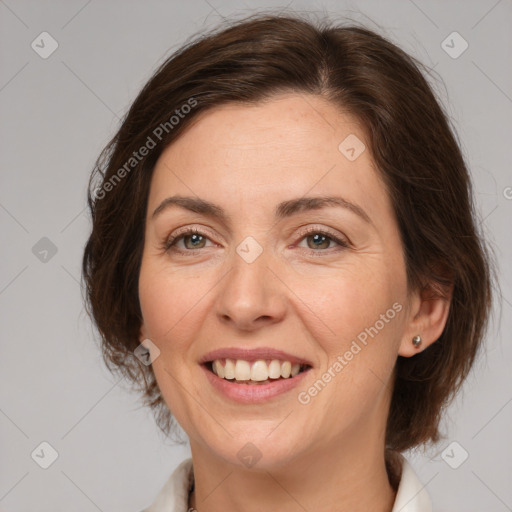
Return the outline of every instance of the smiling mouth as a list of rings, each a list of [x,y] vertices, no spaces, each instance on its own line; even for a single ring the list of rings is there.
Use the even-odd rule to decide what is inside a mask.
[[[227,359],[218,359],[204,363],[205,368],[218,377],[222,379],[235,384],[258,385],[264,385],[283,380],[290,380],[302,373],[311,369],[311,366],[307,364],[293,364],[288,361],[274,359],[270,360],[258,360],[250,362],[242,360]]]

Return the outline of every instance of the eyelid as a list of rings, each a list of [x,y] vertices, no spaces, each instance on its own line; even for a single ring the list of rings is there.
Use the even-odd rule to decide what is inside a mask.
[[[339,248],[333,248],[316,251],[312,249],[298,248],[307,252],[330,253],[339,251],[340,247],[345,249],[351,247],[352,244],[346,235],[344,235],[325,226],[319,225],[310,225],[299,230],[295,238],[300,242],[310,234],[324,234],[334,242]],[[187,225],[176,229],[170,235],[165,238],[161,246],[164,252],[168,252],[178,239],[185,235],[189,236],[195,234],[205,237],[211,242],[215,244],[216,235],[213,235],[211,230],[205,226],[201,225]],[[185,250],[181,249],[174,249],[180,253],[186,253],[192,255],[204,251],[205,248],[189,249]]]
[[[222,239],[222,236],[216,234],[209,228],[203,225],[197,224],[189,224],[176,229],[170,234],[166,238],[167,241],[171,242],[180,236],[180,235],[187,234],[192,231],[196,231],[200,234],[207,233],[209,238],[215,238],[217,237]]]
[[[333,230],[327,227],[319,225],[315,225],[313,226],[309,226],[303,230],[299,231],[298,236],[302,239],[307,235],[311,233],[322,233],[328,236],[336,243],[344,247],[349,247],[353,245],[347,236],[343,234]]]
[[[216,236],[213,233],[210,229],[205,226],[201,225],[187,225],[176,229],[172,231],[172,233],[165,237],[161,245],[161,249],[165,252],[169,251],[174,243],[181,237],[184,235],[188,235],[197,234],[202,236],[206,238],[215,244],[214,240]],[[177,249],[178,252],[186,252],[191,254],[195,252],[195,250],[188,250],[184,251],[180,249]],[[204,249],[197,249],[200,251]]]

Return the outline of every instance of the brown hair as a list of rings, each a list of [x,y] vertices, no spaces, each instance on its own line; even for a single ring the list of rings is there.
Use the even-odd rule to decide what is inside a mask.
[[[439,423],[442,413],[470,371],[484,336],[491,304],[492,266],[476,224],[470,177],[447,117],[419,69],[422,65],[382,36],[360,26],[334,26],[326,20],[316,24],[301,17],[286,15],[260,15],[245,19],[189,42],[161,64],[134,101],[119,130],[99,156],[89,182],[88,202],[92,217],[92,231],[85,248],[81,273],[86,285],[87,309],[101,334],[103,359],[111,372],[119,372],[140,388],[145,405],[151,406],[160,429],[168,435],[174,423],[162,397],[151,367],[141,363],[133,354],[138,345],[142,318],[138,295],[138,279],[144,241],[145,217],[150,183],[154,166],[163,149],[174,141],[201,111],[228,102],[255,103],[281,92],[309,93],[321,96],[356,116],[364,128],[368,147],[391,197],[401,234],[410,290],[428,286],[436,295],[453,286],[450,310],[445,330],[436,342],[410,359],[398,356],[385,443],[389,453],[440,440]],[[95,187],[93,182],[98,176],[101,183]]]

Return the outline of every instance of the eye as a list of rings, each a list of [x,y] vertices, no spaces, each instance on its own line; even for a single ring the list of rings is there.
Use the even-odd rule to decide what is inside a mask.
[[[311,227],[305,230],[300,234],[301,237],[298,246],[304,249],[304,241],[307,247],[306,252],[313,253],[326,253],[331,254],[340,250],[351,247],[348,242],[338,235],[324,228]],[[209,242],[211,247],[215,245],[205,233],[195,228],[186,228],[175,233],[164,241],[161,248],[165,252],[174,252],[191,255],[192,254],[198,254],[203,249],[207,248]]]
[[[192,252],[196,250],[205,248],[207,241],[211,241],[204,233],[194,228],[187,228],[186,230],[175,234],[165,241],[162,248],[166,251],[175,250],[179,252]],[[183,241],[183,245],[181,248],[178,244]]]
[[[347,249],[349,246],[348,242],[328,230],[316,228],[308,228],[304,234],[303,232],[301,241],[306,241],[307,247],[315,252],[323,252],[329,249],[334,249],[333,244]],[[301,247],[300,243],[298,247]]]

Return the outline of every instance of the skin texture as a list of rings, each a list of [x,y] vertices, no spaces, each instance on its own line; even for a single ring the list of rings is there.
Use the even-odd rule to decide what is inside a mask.
[[[140,301],[144,320],[139,340],[150,338],[161,352],[152,364],[163,398],[190,439],[196,485],[190,504],[200,512],[274,510],[287,511],[391,511],[395,497],[384,466],[384,437],[394,364],[398,355],[410,357],[438,339],[445,325],[449,304],[442,300],[428,300],[423,292],[408,289],[399,231],[388,195],[374,167],[368,147],[355,161],[349,161],[337,148],[350,133],[367,142],[358,121],[321,97],[285,93],[254,106],[235,104],[220,106],[201,114],[179,139],[164,151],[157,163],[150,187],[144,249],[139,282]],[[209,384],[197,360],[216,348],[269,346],[308,359],[313,365],[300,387],[261,404],[239,404],[224,397]],[[397,302],[402,308],[307,405],[300,404],[296,396],[318,380],[350,347],[356,336],[374,324]],[[347,208],[331,207],[302,212],[277,221],[273,209],[280,202],[302,196],[337,195],[361,207],[371,219],[368,223]],[[152,213],[165,198],[176,194],[203,198],[222,207],[231,217],[231,224],[173,206],[152,219]],[[247,236],[252,236],[264,251],[249,265],[235,250]],[[190,237],[178,239],[168,252],[161,247],[169,236],[185,226],[197,228],[205,238],[194,244]],[[236,455],[249,442],[256,446],[262,457],[254,467],[248,469]],[[316,242],[309,228],[328,231],[349,245],[345,248],[333,241]],[[415,349],[410,341],[415,334],[422,335],[422,346]]]

